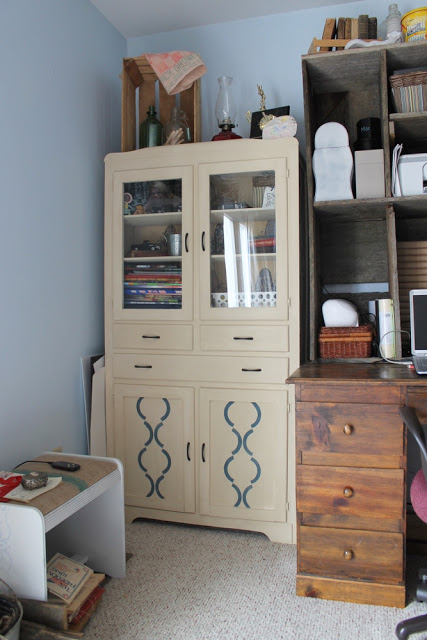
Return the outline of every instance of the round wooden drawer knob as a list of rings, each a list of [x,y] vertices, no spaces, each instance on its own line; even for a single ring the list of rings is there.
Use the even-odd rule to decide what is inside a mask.
[[[353,489],[350,487],[345,487],[343,491],[343,495],[347,498],[349,498],[353,496]]]
[[[353,431],[353,426],[349,424],[345,424],[343,431],[346,435],[350,435]]]
[[[343,558],[346,560],[352,560],[354,556],[354,554],[352,550],[350,549],[346,549],[343,554]]]

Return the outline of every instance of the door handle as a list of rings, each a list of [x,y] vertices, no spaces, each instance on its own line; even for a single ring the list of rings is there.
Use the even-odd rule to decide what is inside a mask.
[[[204,243],[205,237],[205,231],[202,232],[201,241],[202,250],[204,253],[205,249],[205,245]]]
[[[207,462],[206,461],[205,456],[205,443],[202,444],[201,454],[203,463]]]
[[[187,448],[186,452],[187,460],[190,461],[191,461],[190,454],[190,442],[187,442]]]
[[[189,235],[187,232],[185,235],[185,239],[184,243],[185,247],[185,252],[187,253],[189,252],[188,245],[188,239]]]

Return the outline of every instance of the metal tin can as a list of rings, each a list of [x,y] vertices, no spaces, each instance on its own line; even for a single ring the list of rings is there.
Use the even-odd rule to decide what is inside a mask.
[[[402,33],[403,33],[405,42],[409,42],[421,40],[427,40],[427,32],[426,28],[427,18],[427,7],[423,7],[412,10],[404,15],[401,20],[402,28]]]

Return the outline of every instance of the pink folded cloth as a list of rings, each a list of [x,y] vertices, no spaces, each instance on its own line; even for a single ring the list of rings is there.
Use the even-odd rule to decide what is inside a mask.
[[[191,87],[194,81],[206,73],[207,69],[199,55],[193,52],[183,51],[171,51],[171,52],[156,54],[145,54],[146,58],[169,95],[173,95],[178,93]]]

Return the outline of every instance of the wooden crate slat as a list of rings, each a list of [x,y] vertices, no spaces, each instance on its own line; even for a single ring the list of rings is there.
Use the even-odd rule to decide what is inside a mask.
[[[122,84],[122,111],[121,132],[122,150],[135,150],[136,140],[136,114],[135,91],[135,85],[130,75],[125,70],[125,62],[123,63]]]
[[[138,66],[136,62],[133,58],[128,59],[123,59],[123,75],[128,77],[132,82],[135,87],[139,87],[143,80]]]
[[[161,82],[158,83],[159,99],[159,106],[158,119],[164,124],[168,123],[171,119],[171,115],[172,109],[176,104],[176,95],[169,95],[164,88]]]
[[[180,107],[186,114],[190,130],[191,142],[196,142],[201,141],[201,101],[200,86],[201,88],[200,78],[194,83],[192,88],[181,92],[180,97]]]

